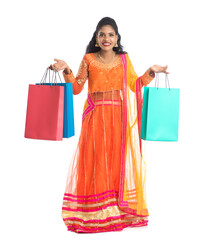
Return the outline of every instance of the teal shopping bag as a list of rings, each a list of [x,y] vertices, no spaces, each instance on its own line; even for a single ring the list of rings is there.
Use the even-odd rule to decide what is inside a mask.
[[[141,138],[145,140],[156,141],[178,141],[179,112],[179,103],[180,89],[169,88],[149,87],[144,87],[143,106],[142,113],[141,134]]]

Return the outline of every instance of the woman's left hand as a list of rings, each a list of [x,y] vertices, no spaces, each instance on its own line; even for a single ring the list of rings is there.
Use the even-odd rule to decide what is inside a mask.
[[[168,74],[170,73],[168,72],[167,71],[168,66],[166,65],[167,66],[153,65],[154,66],[150,67],[150,70],[156,73],[162,73],[160,72]]]

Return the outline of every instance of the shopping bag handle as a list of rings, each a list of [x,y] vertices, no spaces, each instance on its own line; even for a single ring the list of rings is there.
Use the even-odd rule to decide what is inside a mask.
[[[49,84],[50,82],[52,87],[53,83],[55,86],[57,83],[57,74],[58,74],[61,84],[62,82],[59,72],[56,70],[51,70],[53,71],[52,80],[51,79],[50,74],[50,70],[51,69],[47,68],[41,80],[40,85],[46,83],[47,83],[47,76],[49,76]]]
[[[168,88],[169,88],[170,91],[171,89],[169,83],[168,74],[165,73],[165,87]],[[155,86],[158,90],[159,86],[159,73],[156,73],[155,84]],[[168,84],[168,87],[167,86]]]
[[[53,70],[52,82],[53,80],[56,85],[57,83],[57,74],[58,74],[61,84],[62,82],[59,72],[57,70]],[[49,74],[50,74],[50,73],[49,72]]]

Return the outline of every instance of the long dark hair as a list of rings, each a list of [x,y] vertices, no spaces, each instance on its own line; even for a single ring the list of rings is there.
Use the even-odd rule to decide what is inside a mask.
[[[123,51],[123,45],[122,47],[120,40],[121,42],[121,37],[118,31],[118,27],[114,19],[113,19],[109,17],[105,17],[101,19],[97,25],[96,29],[91,40],[88,45],[86,49],[86,54],[88,53],[92,53],[100,51],[100,47],[97,47],[95,46],[96,42],[96,37],[100,29],[105,25],[110,25],[114,30],[116,35],[118,35],[118,39],[117,41],[118,47],[114,47],[113,50],[114,52],[115,50],[116,54],[125,54],[128,52]]]

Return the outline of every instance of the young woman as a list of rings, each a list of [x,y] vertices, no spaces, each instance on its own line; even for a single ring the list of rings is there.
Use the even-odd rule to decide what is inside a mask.
[[[71,163],[67,179],[66,187],[63,202],[62,217],[69,231],[88,233],[114,231],[119,231],[126,227],[138,227],[147,225],[148,221],[148,211],[145,196],[145,174],[146,172],[145,163],[142,156],[140,134],[142,100],[141,93],[141,88],[151,82],[157,72],[162,72],[167,73],[167,66],[155,65],[151,67],[139,78],[135,71],[127,53],[123,51],[121,43],[121,38],[115,21],[109,17],[105,17],[99,21],[90,43],[87,47],[86,52],[81,62],[77,76],[75,77],[68,65],[63,60],[55,59],[56,63],[50,66],[50,68],[58,71],[63,70],[64,81],[73,83],[73,93],[78,94],[83,90],[85,82],[88,78],[88,92],[87,99],[84,105],[80,138]]]

